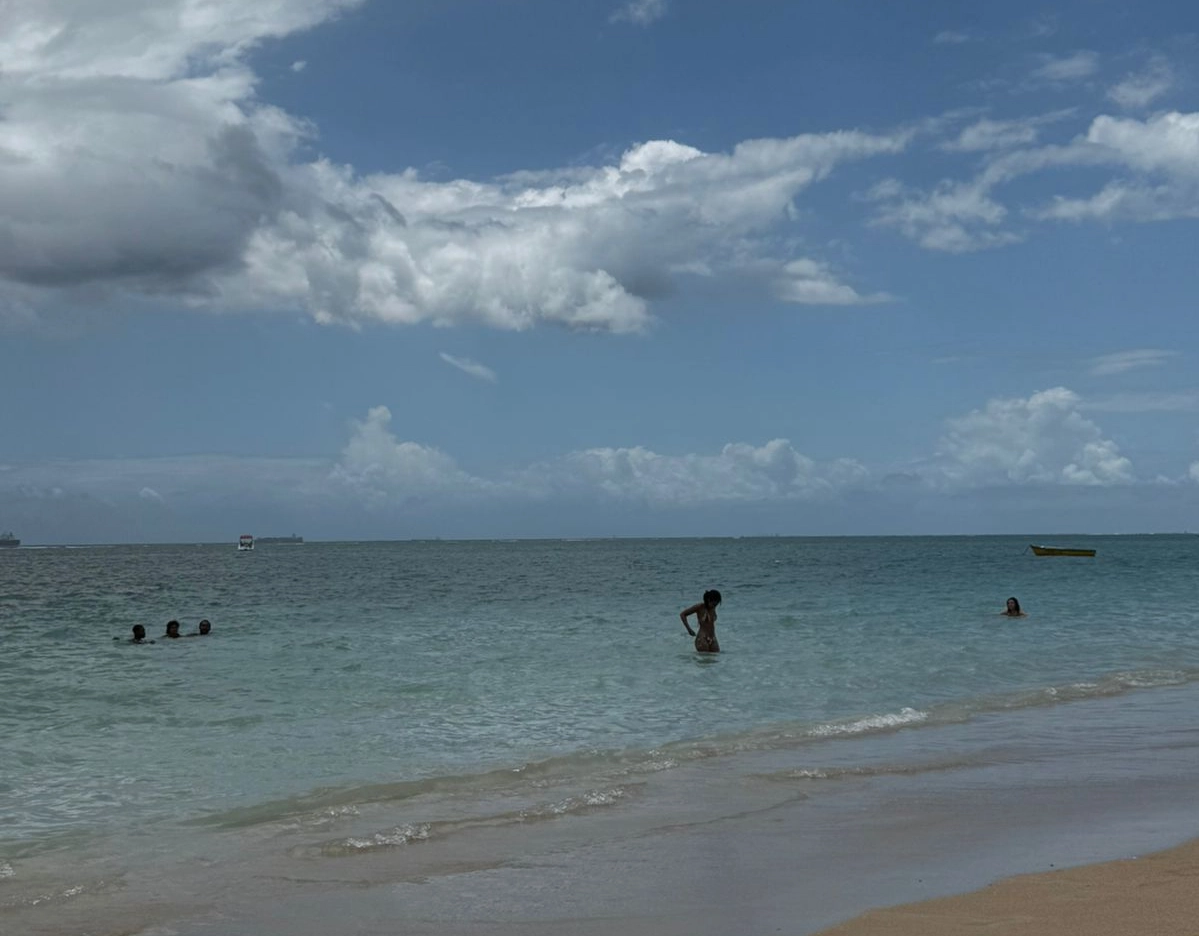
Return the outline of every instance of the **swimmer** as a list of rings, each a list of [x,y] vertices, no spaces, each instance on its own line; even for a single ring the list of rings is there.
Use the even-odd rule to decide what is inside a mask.
[[[127,642],[135,644],[150,643],[152,644],[156,642],[152,640],[146,641],[146,631],[144,625],[140,624],[136,624],[132,626],[132,637],[127,639]],[[120,637],[114,637],[113,640],[120,640]]]
[[[192,637],[208,635],[211,629],[211,623],[206,619],[204,619],[199,622],[197,631],[187,635],[188,637]]]
[[[1006,610],[1000,613],[1004,616],[1017,617],[1028,616],[1022,610],[1018,599],[1014,597],[1009,597],[1006,602]]]
[[[715,625],[717,617],[716,608],[721,603],[721,593],[714,589],[703,592],[703,601],[680,612],[680,618],[689,635],[695,637],[695,649],[700,652],[711,653],[719,653],[720,649],[715,634]],[[694,613],[697,617],[697,631],[693,631],[686,619]]]
[[[167,622],[164,638],[177,639],[181,637],[179,632],[180,626],[179,622],[173,619]]]

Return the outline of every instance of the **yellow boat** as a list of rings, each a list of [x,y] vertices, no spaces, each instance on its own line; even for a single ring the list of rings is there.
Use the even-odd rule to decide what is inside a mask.
[[[1097,550],[1091,549],[1069,548],[1037,545],[1029,545],[1035,556],[1059,556],[1082,557],[1094,557]]]

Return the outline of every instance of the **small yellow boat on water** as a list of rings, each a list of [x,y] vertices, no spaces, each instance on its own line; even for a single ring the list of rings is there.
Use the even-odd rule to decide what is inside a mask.
[[[1081,557],[1094,557],[1097,551],[1093,549],[1071,548],[1037,545],[1031,543],[1030,547],[1035,556],[1058,556]]]

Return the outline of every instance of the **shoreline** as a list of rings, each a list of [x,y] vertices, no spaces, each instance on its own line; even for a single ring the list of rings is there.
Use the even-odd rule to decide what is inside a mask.
[[[1199,915],[1199,837],[1179,846],[1142,856],[1005,878],[978,891],[870,911],[846,922],[821,931],[815,936],[958,936],[965,932],[984,929],[989,936],[1136,936],[1151,933],[1155,936],[1194,936]]]
[[[436,790],[255,822],[158,828],[151,840],[134,830],[104,854],[140,854],[138,861],[94,862],[99,855],[74,855],[86,876],[39,884],[29,873],[42,862],[20,863],[0,885],[0,927],[42,936],[171,932],[179,936],[395,936],[523,936],[569,932],[582,936],[725,936],[729,933],[841,936],[948,936],[985,923],[1024,926],[1046,915],[1055,936],[1188,933],[1185,929],[1066,930],[1037,903],[1046,884],[990,906],[1000,882],[1031,876],[1055,885],[1110,861],[1127,877],[1129,855],[1167,854],[1199,834],[1191,806],[1199,792],[1193,712],[1199,701],[1199,682],[1058,705],[988,712],[957,722],[681,759],[625,775],[540,778],[522,793]],[[1133,863],[1131,885],[1151,892],[1164,875],[1194,880],[1199,848],[1194,842],[1179,865]],[[1089,899],[1082,884],[1063,896],[1065,912]],[[1040,936],[1050,930],[1013,928],[1011,936]],[[983,900],[964,910],[943,901]],[[930,929],[929,918],[948,920],[943,931]]]
[[[998,713],[959,725],[887,734],[848,746],[833,740],[794,752],[763,752],[702,761],[645,778],[624,803],[550,821],[478,826],[468,833],[331,858],[268,856],[248,862],[206,914],[174,916],[177,936],[325,936],[332,931],[364,936],[533,936],[570,932],[579,936],[726,936],[730,933],[841,936],[956,936],[980,923],[1050,919],[1049,929],[1009,929],[1011,936],[1193,935],[1194,929],[1061,927],[1087,895],[1087,876],[1111,874],[1148,893],[1172,875],[1192,884],[1199,845],[1178,846],[1199,834],[1190,807],[1199,791],[1191,717],[1199,688],[1188,687],[1041,710]],[[834,768],[845,757],[850,767],[888,766],[831,780],[809,775],[812,763]],[[1010,881],[1031,882],[1019,895],[958,910],[955,901],[1002,899]],[[946,746],[955,753],[954,767],[937,768]],[[937,914],[947,921],[942,930],[931,930],[925,919]],[[388,815],[386,829],[415,817]],[[1097,727],[1119,725],[1114,737],[1102,737]],[[1128,858],[1159,852],[1163,861]],[[908,930],[897,929],[895,917],[912,921]],[[1066,915],[1048,916],[1056,899]],[[1184,899],[1177,914],[1193,922]],[[1061,888],[1083,874],[1084,885]]]

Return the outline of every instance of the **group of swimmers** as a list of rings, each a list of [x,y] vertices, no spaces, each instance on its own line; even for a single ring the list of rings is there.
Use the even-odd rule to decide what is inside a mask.
[[[202,619],[198,624],[197,630],[185,635],[180,633],[180,622],[173,619],[167,622],[165,634],[161,635],[163,639],[177,639],[185,637],[196,637],[209,635],[211,631],[211,623],[206,619]],[[143,624],[135,624],[132,628],[132,637],[126,641],[135,644],[149,643],[153,645],[156,641],[146,639],[146,630]],[[114,640],[122,639],[114,636]]]
[[[723,598],[718,590],[712,589],[704,592],[702,601],[681,611],[680,618],[688,634],[695,638],[695,650],[702,653],[719,653],[720,649],[715,633],[715,625],[717,617],[716,609]],[[1015,617],[1028,616],[1022,610],[1018,599],[1014,596],[1007,599],[1005,610],[1000,613],[1004,616]],[[697,629],[693,631],[688,622],[688,616],[696,615]]]

